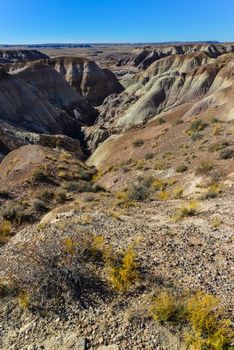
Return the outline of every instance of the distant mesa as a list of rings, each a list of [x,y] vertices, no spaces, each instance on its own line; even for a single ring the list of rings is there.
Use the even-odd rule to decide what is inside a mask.
[[[44,54],[37,50],[0,50],[0,64],[6,64],[19,62],[26,61],[32,61],[37,60],[50,58],[48,56]]]

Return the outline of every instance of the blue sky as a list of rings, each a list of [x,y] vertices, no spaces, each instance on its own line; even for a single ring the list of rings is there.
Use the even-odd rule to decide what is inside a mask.
[[[0,44],[24,43],[79,42],[146,42],[169,41],[188,41],[207,40],[234,41],[234,0],[131,0],[5,0],[0,0]]]

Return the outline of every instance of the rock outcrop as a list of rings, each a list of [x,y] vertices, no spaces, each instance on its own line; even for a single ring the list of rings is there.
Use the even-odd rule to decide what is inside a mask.
[[[19,62],[26,61],[31,61],[43,59],[47,59],[50,58],[46,55],[37,50],[10,50],[6,49],[8,50],[0,50],[0,64],[6,64]]]
[[[79,93],[74,90],[52,66],[47,64],[43,62],[30,63],[23,67],[13,71],[11,74],[21,79],[29,85],[34,87],[43,94],[48,101],[55,107],[67,112],[71,116],[77,120],[81,125],[92,125],[94,122],[98,114],[96,110],[89,105],[80,95]]]
[[[1,124],[0,128],[1,136],[1,142],[0,147],[1,157],[13,149],[28,143],[34,143],[37,138],[36,134],[63,134],[78,139],[82,139],[81,130],[81,125],[92,125],[99,113],[85,101],[57,72],[54,68],[45,63],[35,63],[29,63],[22,68],[15,70],[9,74],[2,69],[0,73],[0,116]]]
[[[96,106],[101,105],[106,97],[111,94],[115,93],[119,93],[123,91],[123,88],[113,73],[108,69],[103,69],[99,67],[96,63],[85,58],[79,57],[55,57],[57,58],[50,59],[49,62],[60,74],[61,76],[65,78],[70,85],[92,105]]]
[[[121,59],[115,64],[119,67],[126,66],[132,66],[137,67],[141,70],[147,69],[151,64],[160,59],[168,56],[175,55],[182,55],[195,52],[203,52],[211,58],[216,58],[221,55],[227,53],[234,52],[234,45],[230,44],[223,44],[225,45],[217,44],[210,44],[212,45],[204,44],[197,45],[191,44],[184,45],[164,46],[151,46],[143,48],[137,48],[133,50],[131,54],[127,55],[127,57]]]
[[[188,117],[208,109],[222,107],[222,119],[231,120],[234,118],[233,111],[233,101],[231,97],[233,92],[234,84],[233,76],[234,58],[233,54],[222,55],[216,59],[208,57],[210,56],[203,52],[195,52],[184,55],[173,55],[161,59],[151,64],[147,70],[129,78],[126,90],[121,94],[117,96],[111,96],[104,102],[101,113],[97,121],[99,125],[109,125],[121,127],[145,122],[151,119],[172,111],[181,106],[185,107],[181,117]]]

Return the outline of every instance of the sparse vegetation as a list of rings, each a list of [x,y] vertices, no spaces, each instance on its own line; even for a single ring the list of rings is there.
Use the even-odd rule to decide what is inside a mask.
[[[175,188],[174,187],[173,193],[173,197],[176,199],[181,199],[183,195],[183,191],[184,191],[182,187],[178,186]]]
[[[20,202],[16,203],[10,203],[6,205],[3,209],[2,214],[2,216],[4,219],[9,221],[16,226],[20,226],[22,223],[26,222],[30,222],[32,218],[30,213],[28,209],[29,207],[27,203]]]
[[[187,344],[191,350],[200,350],[204,349],[219,350],[225,350],[230,346],[231,340],[234,335],[230,320],[224,318],[224,312],[218,299],[212,295],[202,292],[198,292],[188,300],[185,308],[188,320],[191,328],[191,332],[185,334],[185,339]]]
[[[170,322],[175,321],[182,326],[189,328],[184,334],[184,340],[189,350],[226,350],[231,349],[231,342],[234,335],[233,329],[231,325],[231,321],[225,318],[223,308],[222,308],[219,300],[213,295],[203,292],[198,292],[191,296],[186,298],[182,297],[176,298],[169,291],[164,291],[154,298],[150,307],[150,315],[158,322]]]
[[[182,206],[178,209],[177,213],[174,218],[175,221],[177,221],[181,219],[183,219],[187,217],[191,217],[195,216],[198,212],[199,207],[197,202],[193,200],[190,200],[187,205],[183,206]]]
[[[137,183],[134,184],[129,188],[128,193],[128,199],[132,200],[141,201],[142,201],[150,197],[151,193],[151,186],[152,178],[148,177],[141,179],[139,179]]]
[[[12,230],[11,223],[9,221],[5,220],[1,221],[3,222],[0,222],[0,246],[6,244],[8,242],[9,238],[11,235]]]
[[[95,187],[89,182],[81,180],[77,181],[71,181],[63,185],[63,189],[69,192],[95,192]]]
[[[121,252],[114,256],[110,260],[110,266],[107,266],[109,279],[110,283],[114,289],[120,292],[125,292],[132,288],[139,280],[139,274],[136,259],[136,254],[133,249],[134,248],[129,247],[125,252]]]
[[[33,204],[33,206],[34,210],[40,212],[40,213],[44,213],[48,211],[48,208],[45,202],[41,200],[35,200]]]
[[[167,291],[162,291],[161,293],[154,298],[151,304],[150,309],[150,313],[154,320],[158,321],[159,322],[163,322],[174,321],[178,319],[178,316],[180,312],[179,307],[179,305],[176,299],[172,294]]]
[[[201,199],[205,199],[214,198],[218,196],[221,192],[221,191],[220,187],[218,183],[213,183],[211,184],[210,184],[205,194],[203,195],[202,195]]]
[[[46,169],[44,168],[38,168],[34,170],[32,174],[32,180],[31,178],[32,183],[35,183],[48,181],[49,177],[49,175]]]
[[[192,122],[189,130],[187,131],[194,132],[198,132],[204,130],[208,125],[205,121],[201,119],[198,119]]]

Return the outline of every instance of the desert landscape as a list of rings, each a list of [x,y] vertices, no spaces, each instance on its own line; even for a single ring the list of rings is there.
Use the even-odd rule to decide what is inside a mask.
[[[75,349],[122,350],[126,349],[233,350],[233,262],[234,198],[234,43],[187,43],[100,45],[22,47],[1,47],[0,54],[0,317],[0,348],[4,350]]]

